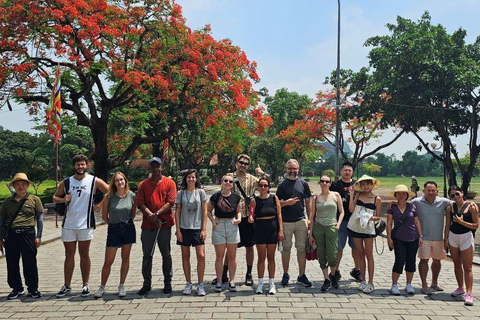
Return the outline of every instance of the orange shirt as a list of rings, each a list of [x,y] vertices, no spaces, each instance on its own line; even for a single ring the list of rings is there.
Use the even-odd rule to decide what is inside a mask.
[[[145,205],[150,211],[154,213],[160,210],[166,203],[170,203],[173,208],[176,196],[176,186],[173,180],[165,176],[163,176],[162,180],[156,183],[149,178],[141,182],[138,187],[137,198],[137,206]],[[158,218],[162,228],[166,228],[175,225],[174,216],[171,209],[161,214]],[[150,222],[144,216],[141,228],[144,229],[158,229],[159,226]]]

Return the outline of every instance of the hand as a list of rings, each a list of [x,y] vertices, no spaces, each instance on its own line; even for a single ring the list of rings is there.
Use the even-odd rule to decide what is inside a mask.
[[[421,236],[419,239],[419,247],[422,247],[423,243],[423,239]]]
[[[315,242],[315,240],[313,236],[311,234],[309,237],[309,242],[312,247],[314,246]]]
[[[66,194],[64,198],[65,202],[67,202],[71,201],[72,197],[72,195],[70,194]]]
[[[213,219],[212,224],[213,229],[217,228],[215,227],[219,224],[215,219],[214,221]]]
[[[200,237],[202,241],[205,241],[207,236],[207,234],[206,230],[202,229],[201,232]]]
[[[3,257],[5,255],[4,250],[4,242],[2,241],[0,241],[0,251],[2,254]]]
[[[355,190],[353,185],[351,185],[348,189],[350,196],[353,196],[354,194],[354,192]]]
[[[283,231],[284,230],[279,230],[278,233],[278,241],[282,242],[285,238]]]
[[[248,218],[248,222],[251,223],[255,222],[254,221],[253,215],[252,217],[251,214]]]
[[[41,238],[36,237],[35,240],[35,247],[38,248],[39,248],[39,247],[41,244]]]
[[[339,230],[340,226],[340,225],[338,222],[336,226],[335,225],[337,232]]]
[[[293,205],[299,201],[301,200],[297,197],[294,198],[291,198],[285,201],[285,204],[291,206],[289,205]]]
[[[387,243],[389,248],[394,248],[394,244],[392,239],[390,238],[388,238]]]
[[[157,216],[154,214],[150,214],[149,216],[148,214],[147,220],[152,224],[156,224]]]
[[[179,242],[183,242],[183,236],[180,230],[179,229],[176,233],[177,241]]]
[[[387,207],[387,211],[391,210],[392,205],[392,201],[391,203],[389,203]]]
[[[458,216],[455,214],[453,214],[453,220],[458,223],[461,224],[463,224],[464,221],[463,216],[464,215]]]
[[[446,238],[444,241],[444,250],[447,251],[448,247],[448,241]]]
[[[232,224],[237,225],[241,223],[241,219],[233,219],[232,222]]]

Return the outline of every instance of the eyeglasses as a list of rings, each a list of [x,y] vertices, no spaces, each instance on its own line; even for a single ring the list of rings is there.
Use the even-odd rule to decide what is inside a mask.
[[[258,187],[261,188],[268,188],[269,187],[268,184],[259,184]]]
[[[226,183],[233,183],[233,180],[224,179],[223,182]]]
[[[287,167],[287,170],[292,170],[290,171],[298,170],[298,167]]]
[[[327,184],[331,183],[330,182],[329,180],[320,180],[320,183]]]
[[[461,193],[459,192],[457,192],[453,194],[450,194],[450,198],[460,197],[461,195]]]
[[[250,163],[249,162],[239,161],[241,160],[237,161],[240,165],[249,166]]]

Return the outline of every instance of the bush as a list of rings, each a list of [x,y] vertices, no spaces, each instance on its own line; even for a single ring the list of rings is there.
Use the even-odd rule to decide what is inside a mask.
[[[203,175],[205,176],[201,176],[200,179],[201,184],[210,184],[212,183],[212,179],[207,175]]]
[[[138,188],[138,183],[136,182],[129,181],[128,183],[129,187],[132,192],[137,192]]]
[[[322,175],[324,175],[329,176],[332,181],[333,181],[334,177],[335,179],[335,174],[334,170],[330,169],[326,169],[328,170],[324,170],[322,173]]]

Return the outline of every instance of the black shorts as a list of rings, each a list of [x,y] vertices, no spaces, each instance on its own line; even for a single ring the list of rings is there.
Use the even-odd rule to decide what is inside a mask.
[[[257,219],[255,222],[255,240],[256,244],[276,244],[278,241],[278,226],[277,219],[273,219],[261,220]]]
[[[190,246],[194,247],[198,245],[204,245],[204,241],[202,241],[200,236],[201,234],[201,230],[199,229],[183,229],[181,228],[180,230],[182,234],[183,239],[182,243],[177,240],[177,245],[185,246],[190,247]]]
[[[242,219],[241,223],[237,226],[239,226],[240,238],[240,242],[238,243],[238,247],[251,247],[255,245],[254,232],[254,224],[248,222],[248,217]]]
[[[124,245],[136,243],[136,233],[135,226],[132,218],[126,223],[117,223],[108,225],[108,230],[106,243],[106,247],[120,248]]]
[[[353,238],[373,238],[377,237],[375,235],[359,233],[353,231],[347,228],[348,232],[348,235],[352,237]]]

